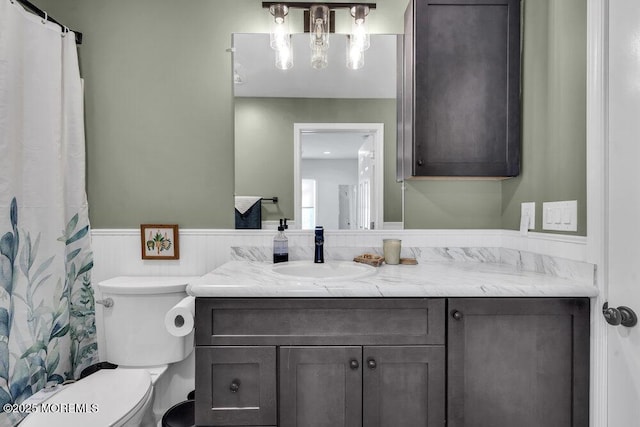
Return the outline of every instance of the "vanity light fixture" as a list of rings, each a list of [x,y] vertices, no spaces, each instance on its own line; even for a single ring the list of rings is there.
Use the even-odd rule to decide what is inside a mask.
[[[364,51],[370,47],[370,36],[366,27],[366,17],[369,12],[369,7],[365,5],[355,5],[350,10],[351,16],[354,18],[352,24],[352,31],[347,40],[347,51],[346,62],[347,68],[356,70],[364,67]]]
[[[270,47],[276,51],[276,57],[275,64],[278,69],[286,70],[293,67],[293,58],[291,44],[291,35],[288,26],[288,21],[286,17],[290,8],[284,4],[280,3],[269,5],[269,11],[273,18],[272,27],[270,34]]]
[[[285,70],[293,66],[291,39],[286,18],[290,9],[295,8],[308,11],[308,30],[310,34],[311,62],[312,67],[316,69],[326,68],[328,64],[329,34],[332,30],[332,12],[337,9],[348,9],[353,19],[351,32],[347,39],[346,60],[347,67],[351,69],[358,69],[364,67],[364,51],[370,47],[370,38],[365,22],[370,10],[376,8],[376,3],[328,3],[302,2],[262,2],[263,8],[268,8],[273,20],[270,42],[272,47],[276,52],[276,67]]]
[[[319,69],[326,68],[328,64],[327,52],[329,47],[330,15],[329,7],[325,5],[312,5],[309,10],[310,22],[309,20],[310,36],[311,60],[311,64],[314,69]]]
[[[355,44],[363,51],[367,50],[370,46],[370,37],[366,23],[366,17],[369,13],[369,6],[365,5],[357,5],[350,8],[351,15],[354,19],[352,25],[352,32],[351,34]]]

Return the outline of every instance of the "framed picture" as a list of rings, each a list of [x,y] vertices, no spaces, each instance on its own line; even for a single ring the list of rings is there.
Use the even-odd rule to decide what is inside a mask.
[[[141,247],[142,259],[159,259],[172,260],[179,259],[179,237],[177,224],[141,224],[140,228],[141,236]]]

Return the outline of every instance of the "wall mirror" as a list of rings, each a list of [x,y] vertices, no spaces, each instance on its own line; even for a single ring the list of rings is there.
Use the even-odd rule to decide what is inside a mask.
[[[289,71],[275,68],[275,53],[269,46],[269,34],[233,34],[233,79],[235,122],[235,193],[239,196],[278,197],[278,204],[264,203],[262,218],[266,221],[275,221],[279,218],[292,218],[294,228],[312,228],[317,224],[329,229],[361,230],[402,227],[402,186],[395,181],[397,55],[398,35],[371,34],[371,47],[365,52],[364,67],[358,71],[346,68],[346,34],[331,34],[327,68],[319,70],[312,68],[308,34],[292,34],[293,66]]]

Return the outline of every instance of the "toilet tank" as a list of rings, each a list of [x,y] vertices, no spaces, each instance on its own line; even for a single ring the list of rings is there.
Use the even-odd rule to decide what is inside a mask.
[[[151,366],[177,362],[186,358],[193,349],[193,332],[184,337],[176,337],[168,333],[165,327],[164,320],[166,312],[187,296],[186,285],[197,277],[181,276],[154,277],[146,276],[128,276],[115,278],[100,282],[98,286],[103,299],[111,298],[114,304],[110,307],[104,307],[102,320],[105,342],[107,361],[124,366]]]

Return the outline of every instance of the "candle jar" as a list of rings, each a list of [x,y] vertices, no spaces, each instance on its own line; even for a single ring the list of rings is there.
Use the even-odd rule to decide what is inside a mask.
[[[400,259],[401,245],[401,239],[383,239],[383,251],[385,262],[386,264],[395,265],[399,264]]]

